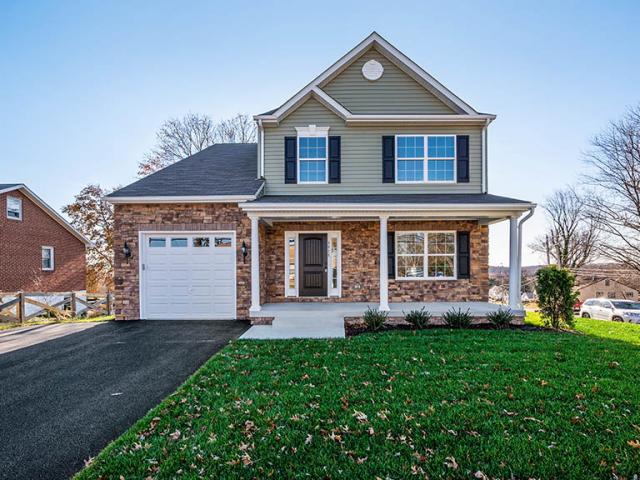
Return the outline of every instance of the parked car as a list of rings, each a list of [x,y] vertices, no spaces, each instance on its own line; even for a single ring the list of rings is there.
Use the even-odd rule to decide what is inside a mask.
[[[580,300],[576,300],[576,301],[573,308],[574,313],[577,314],[580,312],[582,306],[582,302]]]
[[[640,302],[625,300],[602,298],[596,299],[589,299],[584,302],[580,310],[580,316],[584,318],[590,318],[623,322],[640,323]]]

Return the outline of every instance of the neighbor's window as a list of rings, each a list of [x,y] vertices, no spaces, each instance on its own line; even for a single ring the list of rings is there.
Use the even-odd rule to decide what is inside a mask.
[[[22,220],[22,201],[20,198],[8,196],[7,199],[7,209],[6,213],[8,219]]]
[[[445,182],[455,182],[455,135],[418,136],[400,135],[396,137],[397,183]]]
[[[327,179],[327,137],[298,137],[299,147],[299,183],[326,183]]]
[[[397,278],[404,279],[450,279],[455,278],[455,232],[396,232],[396,257]]]
[[[42,256],[42,270],[46,271],[50,271],[54,269],[54,247],[43,246],[41,254]]]

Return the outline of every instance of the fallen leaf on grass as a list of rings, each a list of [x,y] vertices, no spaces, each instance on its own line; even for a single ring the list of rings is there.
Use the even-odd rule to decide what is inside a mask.
[[[176,441],[180,438],[181,434],[182,433],[178,430],[177,430],[170,434],[170,439],[174,441]]]
[[[444,464],[449,468],[455,470],[457,470],[459,466],[455,458],[451,456],[447,457],[446,458]]]
[[[638,449],[640,449],[640,441],[638,440],[630,440],[626,443],[633,448]]]

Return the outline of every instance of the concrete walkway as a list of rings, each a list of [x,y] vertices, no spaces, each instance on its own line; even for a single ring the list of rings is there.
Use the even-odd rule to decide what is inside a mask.
[[[72,334],[80,332],[94,327],[100,324],[99,322],[83,322],[79,323],[66,323],[46,325],[38,325],[25,327],[21,327],[0,332],[0,354],[6,353]]]
[[[378,303],[355,302],[319,303],[312,302],[304,303],[279,303],[263,304],[260,312],[252,314],[256,317],[274,317],[272,325],[254,325],[242,335],[240,339],[277,339],[300,338],[345,338],[344,316],[361,316],[367,308],[378,309]],[[472,315],[481,316],[505,307],[487,302],[408,302],[404,303],[391,303],[389,317],[403,317],[404,313],[416,309],[424,308],[434,316],[440,316],[451,309],[466,311],[468,309]]]

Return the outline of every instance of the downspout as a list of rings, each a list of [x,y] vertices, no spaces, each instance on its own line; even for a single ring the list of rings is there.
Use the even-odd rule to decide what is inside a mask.
[[[261,119],[257,119],[258,127],[259,152],[258,178],[263,178],[264,174],[264,130]]]
[[[488,126],[491,120],[486,119],[484,125],[482,129],[482,147],[481,151],[482,159],[482,193],[488,193],[488,174],[487,169],[488,163],[487,159],[488,155],[488,147],[487,143],[488,139]]]
[[[521,219],[518,224],[518,269],[519,275],[517,281],[517,290],[519,294],[519,298],[521,298],[522,292],[522,255],[522,229],[523,223],[533,216],[535,210],[535,206],[529,210],[528,214]]]

